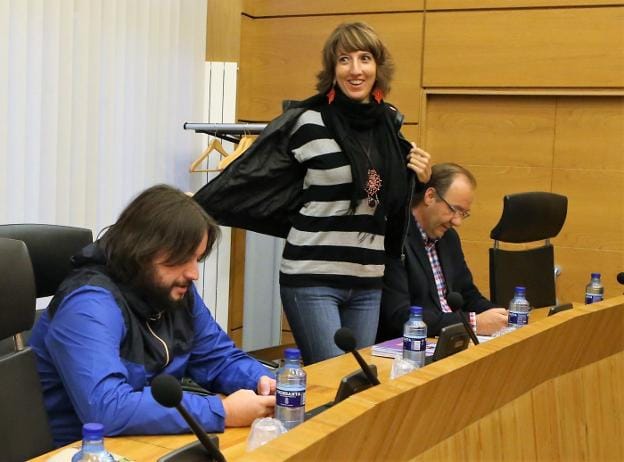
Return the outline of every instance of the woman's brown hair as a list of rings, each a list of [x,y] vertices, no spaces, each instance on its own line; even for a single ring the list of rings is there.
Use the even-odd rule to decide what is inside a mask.
[[[386,96],[390,90],[390,84],[394,71],[394,65],[389,52],[375,31],[365,23],[358,22],[340,24],[326,40],[322,53],[322,70],[318,73],[316,89],[323,94],[327,93],[334,85],[335,77],[335,68],[338,57],[341,53],[357,51],[368,51],[373,55],[377,68],[375,88],[380,89]]]

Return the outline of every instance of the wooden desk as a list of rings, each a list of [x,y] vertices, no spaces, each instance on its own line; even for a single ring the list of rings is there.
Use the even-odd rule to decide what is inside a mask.
[[[219,437],[220,445],[227,460],[396,460],[414,459],[419,460],[500,459],[502,453],[510,460],[562,459],[567,460],[624,460],[623,424],[624,400],[619,391],[624,380],[624,296],[590,306],[581,306],[546,319],[546,310],[533,310],[529,326],[445,359],[393,381],[388,380],[392,360],[370,356],[369,348],[363,351],[364,359],[377,365],[382,384],[352,397],[252,453],[244,452],[248,429],[229,429]],[[358,369],[356,361],[348,354],[307,367],[308,381],[307,408],[311,409],[333,399],[341,377]],[[130,436],[106,439],[109,450],[139,462],[152,460],[195,439],[192,435]],[[44,461],[47,455],[33,460]]]
[[[359,369],[359,365],[353,357],[349,354],[332,359],[306,367],[308,378],[308,390],[306,398],[306,409],[312,409],[333,400],[339,384],[340,379],[346,375]],[[163,435],[127,436],[106,438],[106,446],[108,450],[116,454],[124,456],[137,462],[152,462],[162,455],[196,440],[195,436],[190,434],[184,435]],[[246,441],[249,433],[249,427],[243,428],[229,428],[222,434],[218,434],[220,447],[228,461],[245,454]],[[379,378],[383,381],[389,378],[392,361],[386,358],[370,356],[370,347],[362,351],[362,355],[368,363],[377,365]],[[38,462],[44,462],[50,455],[60,451],[58,450],[31,460]],[[76,442],[69,446],[77,447],[80,442]]]

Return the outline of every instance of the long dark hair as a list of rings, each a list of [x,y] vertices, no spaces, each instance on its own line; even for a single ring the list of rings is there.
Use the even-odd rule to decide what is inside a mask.
[[[116,222],[108,228],[102,238],[101,243],[107,259],[107,266],[115,278],[123,282],[132,282],[153,260],[158,254],[163,253],[167,256],[165,264],[174,265],[189,261],[207,232],[208,242],[203,259],[209,254],[213,245],[220,235],[220,229],[214,220],[191,198],[181,191],[168,185],[156,185],[139,194],[124,210]]]

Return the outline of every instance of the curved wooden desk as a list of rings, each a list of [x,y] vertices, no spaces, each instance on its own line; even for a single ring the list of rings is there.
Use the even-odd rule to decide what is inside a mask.
[[[579,307],[533,323],[519,330],[464,351],[393,381],[385,381],[381,385],[358,394],[254,452],[242,456],[240,460],[268,461],[291,460],[521,460],[624,460],[624,393],[624,295],[597,304]]]
[[[624,396],[621,392],[624,381],[624,295],[593,305],[577,307],[548,318],[540,311],[534,313],[529,326],[457,354],[393,381],[388,379],[392,360],[370,356],[368,348],[363,353],[364,359],[377,365],[382,384],[350,398],[254,452],[244,452],[249,428],[229,429],[218,438],[227,461],[334,460],[509,460],[624,460]],[[307,367],[308,381],[307,407],[313,408],[333,399],[340,378],[359,367],[350,354]],[[108,449],[137,461],[151,461],[193,440],[193,435],[108,437]]]

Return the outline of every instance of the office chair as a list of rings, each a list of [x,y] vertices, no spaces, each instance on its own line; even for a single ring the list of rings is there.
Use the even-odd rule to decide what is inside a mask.
[[[0,460],[10,462],[24,461],[49,451],[54,448],[43,400],[40,380],[36,369],[35,356],[29,347],[0,356],[0,422]],[[12,336],[32,327],[36,302],[34,275],[27,248],[24,242],[10,239],[0,238],[0,325],[0,339]]]
[[[30,256],[34,271],[35,277],[37,298],[54,295],[59,285],[67,275],[71,268],[70,258],[82,248],[93,242],[92,230],[84,228],[45,224],[9,224],[0,226],[0,237],[20,240],[25,242]]]
[[[16,239],[24,242],[28,250],[34,273],[36,292],[36,298],[52,296],[71,269],[70,257],[94,240],[90,229],[75,227],[45,224],[8,224],[0,226],[0,238]],[[31,331],[28,330],[15,336],[15,349],[23,348],[29,337]],[[6,340],[0,343],[0,352],[6,352],[9,347]],[[32,315],[36,317],[42,312],[38,311]]]
[[[567,197],[549,192],[527,192],[504,196],[503,212],[497,225],[492,229],[490,236],[494,241],[493,248],[489,248],[490,284],[490,297],[492,302],[499,306],[507,306],[513,296],[515,286],[525,286],[528,299],[532,307],[542,307],[556,304],[556,290],[554,268],[554,250],[549,240],[559,234],[564,224],[567,213]],[[544,240],[542,246],[517,250],[500,249],[499,242],[522,244]]]

